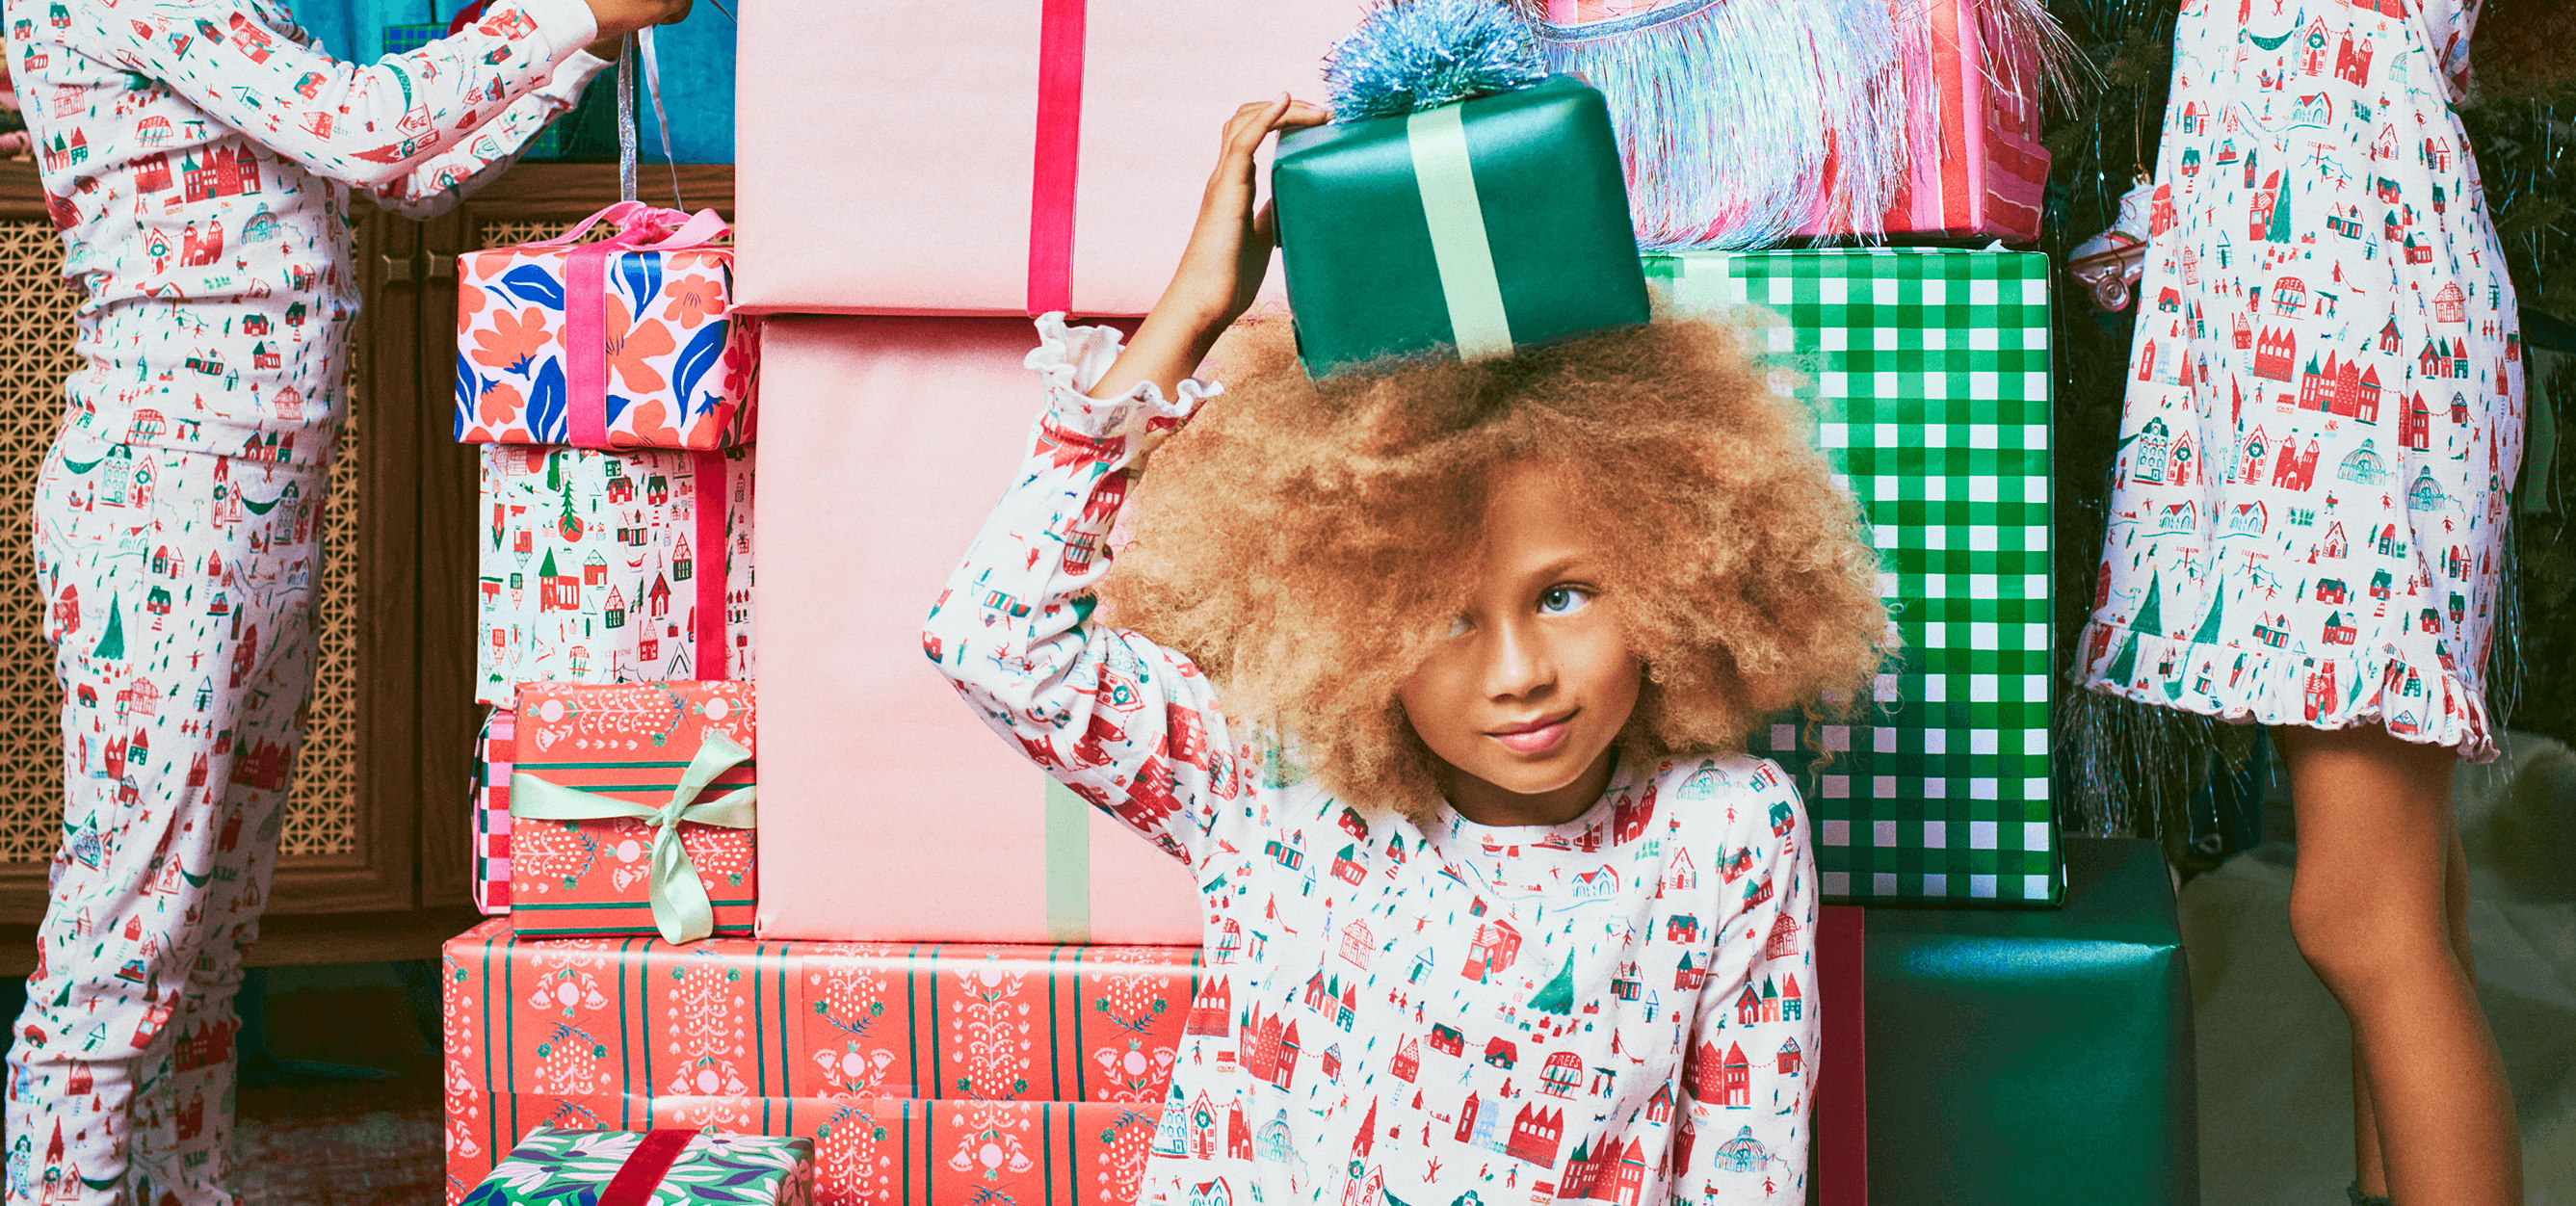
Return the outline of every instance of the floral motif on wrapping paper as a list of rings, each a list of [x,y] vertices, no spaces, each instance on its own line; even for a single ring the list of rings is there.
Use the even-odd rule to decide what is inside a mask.
[[[756,405],[757,321],[730,313],[731,248],[703,247],[672,251],[632,250],[609,253],[603,301],[604,409],[609,448],[713,449],[750,443]],[[460,442],[545,445],[570,442],[570,365],[565,355],[568,245],[522,245],[458,256],[458,348],[455,367],[456,437]]]

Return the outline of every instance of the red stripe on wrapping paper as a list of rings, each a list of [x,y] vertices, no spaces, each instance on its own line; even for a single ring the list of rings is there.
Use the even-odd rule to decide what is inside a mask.
[[[1977,125],[1982,137],[1980,164],[1983,170],[1981,202],[1985,228],[2023,242],[2038,239],[2041,227],[2041,209],[2051,157],[2039,140],[2039,57],[2035,47],[2000,37],[1991,24],[1992,12],[1981,8],[1974,29],[1981,42],[1976,63],[1984,63],[1986,46],[1991,45],[2008,78],[2019,82],[2030,94],[2014,98],[2019,107],[2009,110],[1999,97],[1987,96],[1983,122]]]
[[[598,1206],[646,1206],[655,1189],[697,1132],[675,1128],[650,1130],[621,1165],[598,1199]]]
[[[1038,90],[1034,147],[1026,299],[1029,315],[1070,310],[1070,262],[1078,168],[1079,129],[1086,28],[1086,0],[1044,0],[1041,17]]]
[[[1821,1206],[1868,1206],[1865,1055],[1865,910],[1859,906],[1822,907],[1814,957],[1822,1006],[1820,1044],[1825,1054],[1816,1076],[1813,1131],[1818,1147],[1818,1195]]]
[[[727,510],[730,504],[726,457],[721,451],[694,451],[697,554],[694,570],[697,579],[695,624],[696,677],[701,680],[729,679],[730,654],[726,618],[727,573],[726,564],[730,551],[726,533]]]

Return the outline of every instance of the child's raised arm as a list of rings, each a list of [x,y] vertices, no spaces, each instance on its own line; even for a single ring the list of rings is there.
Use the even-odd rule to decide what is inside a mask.
[[[1092,398],[1117,398],[1149,380],[1171,397],[1182,379],[1194,373],[1219,335],[1248,309],[1261,287],[1275,241],[1275,217],[1269,203],[1255,208],[1255,151],[1273,131],[1314,126],[1329,120],[1329,112],[1284,94],[1274,100],[1243,104],[1225,126],[1219,160],[1203,193],[1202,207],[1175,275],[1121,355],[1088,390]]]
[[[1271,248],[1269,222],[1252,208],[1252,152],[1272,129],[1323,121],[1322,111],[1284,98],[1241,108],[1226,127],[1225,146],[1180,268],[1133,341],[1122,350],[1114,330],[1066,327],[1057,314],[1038,320],[1044,344],[1027,362],[1045,374],[1048,396],[1028,457],[929,614],[923,636],[925,652],[985,720],[1068,787],[1188,862],[1205,855],[1222,806],[1238,796],[1238,748],[1207,681],[1186,655],[1094,620],[1092,586],[1109,568],[1108,536],[1142,453],[1181,424],[1217,388],[1189,378],[1210,345],[1257,294]]]

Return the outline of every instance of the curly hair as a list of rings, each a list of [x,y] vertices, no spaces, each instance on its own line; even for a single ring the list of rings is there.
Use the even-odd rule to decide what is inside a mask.
[[[1230,385],[1155,453],[1130,502],[1130,540],[1099,587],[1106,619],[1195,658],[1236,720],[1270,727],[1293,742],[1298,762],[1341,798],[1424,816],[1439,805],[1435,757],[1408,725],[1396,693],[1469,600],[1488,493],[1501,467],[1530,461],[1554,467],[1604,569],[1603,594],[1644,672],[1636,710],[1620,737],[1622,753],[1650,761],[1676,752],[1738,749],[1753,728],[1784,708],[1857,697],[1880,662],[1887,617],[1850,496],[1834,485],[1801,405],[1767,389],[1735,331],[1701,322],[1671,322],[1607,333],[1478,364],[1401,363],[1313,382],[1297,366],[1284,322],[1239,325],[1216,350]]]

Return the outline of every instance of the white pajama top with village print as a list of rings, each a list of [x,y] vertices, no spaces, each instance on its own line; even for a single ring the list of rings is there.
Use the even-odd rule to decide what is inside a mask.
[[[1480,827],[1445,808],[1427,823],[1333,798],[1311,781],[1284,782],[1270,736],[1231,725],[1188,656],[1092,620],[1091,586],[1108,568],[1105,543],[1141,448],[1171,430],[1217,388],[1186,381],[1170,404],[1149,384],[1117,402],[1084,397],[1119,349],[1114,331],[1065,327],[1050,315],[1031,361],[1051,387],[1031,454],[927,620],[925,650],[985,719],[1069,787],[1191,866],[1206,903],[1207,966],[1138,1201],[1173,1206],[1325,1203],[1802,1202],[1818,1027],[1812,955],[1816,893],[1805,813],[1787,775],[1769,761],[1741,754],[1677,757],[1655,766],[1620,765],[1602,799],[1579,819],[1552,827]]]
[[[317,47],[278,0],[4,0],[14,79],[39,146],[48,213],[65,238],[64,274],[83,290],[76,314],[79,365],[66,382],[68,426],[103,442],[220,454],[308,470],[328,464],[344,403],[349,332],[360,298],[350,262],[350,196],[353,185],[393,212],[425,218],[508,168],[550,118],[569,110],[605,63],[581,50],[598,32],[584,0],[503,0],[459,34],[364,66],[336,61]]]
[[[2522,452],[2523,377],[2514,294],[2453,99],[2464,89],[2476,0],[2186,0],[2178,19],[2172,89],[2159,150],[2147,257],[2102,570],[2081,660],[2092,689],[2236,720],[2332,729],[2368,724],[2484,762],[2496,754],[2483,688],[2498,610],[2505,511]]]

